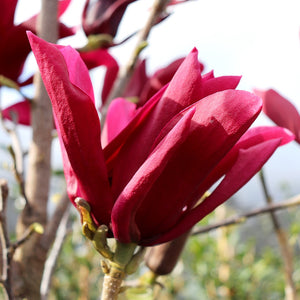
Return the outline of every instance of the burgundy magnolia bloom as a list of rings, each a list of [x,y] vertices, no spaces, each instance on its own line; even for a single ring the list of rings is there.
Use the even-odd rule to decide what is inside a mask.
[[[141,106],[145,104],[147,100],[148,100],[166,84],[170,81],[181,64],[185,58],[180,58],[175,60],[171,63],[165,67],[158,70],[151,76],[147,76],[146,69],[146,61],[144,60],[140,61],[127,87],[122,96],[126,98],[127,97],[134,97],[138,98],[137,106]],[[204,68],[204,65],[201,63],[199,63],[202,72]]]
[[[37,16],[34,16],[26,21],[18,25],[14,25],[14,16],[17,3],[17,0],[1,0],[0,21],[0,38],[1,42],[0,47],[0,74],[16,82],[22,71],[25,61],[31,49],[26,35],[26,31],[29,30],[35,33],[36,29]],[[60,38],[75,34],[73,30],[60,23]],[[60,2],[59,16],[63,13],[71,0],[64,0]]]
[[[100,0],[94,1],[86,0],[85,6],[83,11],[82,20],[82,26],[84,31],[87,36],[94,34],[108,34],[115,38],[119,25],[128,5],[137,0]]]
[[[266,115],[275,123],[279,126],[284,127],[290,130],[295,136],[295,140],[300,144],[300,117],[299,113],[293,104],[273,89],[270,89],[265,91],[257,90],[254,91],[257,95],[261,97],[263,101],[263,110]]]
[[[183,233],[225,201],[252,177],[279,146],[292,140],[293,136],[282,128],[276,127],[247,130],[260,112],[261,108],[261,99],[249,92],[234,90],[239,81],[239,77],[224,77],[214,78],[212,73],[202,77],[196,48],[188,55],[168,85],[155,94],[145,105],[138,110],[123,130],[103,149],[100,140],[100,123],[95,107],[92,87],[87,70],[76,51],[69,47],[62,48],[48,43],[29,33],[30,42],[52,103],[58,134],[60,140],[69,196],[72,201],[79,196],[84,198],[91,206],[93,217],[97,224],[106,224],[110,229],[113,236],[122,243],[134,242],[140,245],[153,245],[171,240]],[[219,178],[223,179],[208,198],[199,203],[201,197]]]

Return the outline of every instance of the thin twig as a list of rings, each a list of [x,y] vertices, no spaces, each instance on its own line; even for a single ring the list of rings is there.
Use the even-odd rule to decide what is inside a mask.
[[[270,212],[273,211],[284,209],[286,209],[290,207],[300,205],[300,195],[298,195],[279,203],[271,204],[259,209],[256,209],[244,214],[234,216],[220,222],[215,223],[207,226],[203,226],[202,228],[197,228],[193,230],[192,235],[196,235],[209,232],[218,228],[226,226],[235,225],[245,222],[248,219],[256,216],[265,214]]]
[[[286,286],[285,288],[286,300],[296,300],[297,297],[295,284],[293,280],[293,257],[292,252],[289,245],[286,234],[282,228],[279,220],[274,211],[270,211],[270,215],[274,228],[277,238],[280,250],[283,258],[285,274]],[[264,174],[262,169],[259,173],[260,180],[262,184],[265,199],[268,204],[272,204],[273,200],[268,190],[265,179]]]
[[[17,127],[18,119],[17,121],[18,116],[14,114],[12,115],[13,123],[13,127],[9,128],[5,123],[3,119],[1,114],[0,113],[1,121],[2,125],[6,132],[10,135],[11,139],[11,145],[8,149],[12,157],[14,165],[14,174],[16,179],[19,186],[20,192],[27,204],[29,205],[27,197],[25,191],[24,168],[24,152],[23,152],[19,136],[18,137]]]
[[[66,209],[61,220],[60,224],[56,233],[56,237],[49,255],[46,261],[43,275],[41,285],[41,299],[43,300],[47,300],[50,288],[52,275],[55,269],[56,263],[62,248],[67,232],[69,217],[70,213],[70,209]]]
[[[139,32],[138,36],[138,40],[135,49],[134,49],[130,58],[124,68],[120,71],[119,76],[105,104],[101,110],[101,119],[103,125],[106,117],[107,110],[112,100],[121,95],[125,88],[128,82],[131,77],[136,64],[140,53],[145,46],[148,37],[152,28],[156,22],[158,18],[164,10],[169,0],[155,0],[151,12],[143,29]]]
[[[26,230],[20,238],[16,241],[10,245],[10,247],[9,252],[10,250],[11,255],[13,255],[16,249],[22,245],[27,241],[28,241],[31,236],[35,233],[43,234],[43,228],[41,224],[37,223],[32,223]]]
[[[15,146],[10,146],[8,149],[9,153],[10,153],[13,160],[14,169],[13,167],[15,178],[19,186],[20,193],[23,197],[27,205],[29,205],[29,202],[26,195],[25,188],[24,172],[23,167],[23,153],[19,150],[21,150],[19,147],[18,151],[16,145]]]

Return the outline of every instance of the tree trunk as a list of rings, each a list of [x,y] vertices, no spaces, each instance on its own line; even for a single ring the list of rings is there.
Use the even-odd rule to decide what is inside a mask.
[[[21,236],[28,226],[34,222],[38,222],[44,226],[47,224],[47,206],[49,190],[51,170],[50,163],[53,123],[51,103],[45,89],[39,73],[35,77],[34,82],[36,89],[36,94],[31,109],[31,122],[33,133],[32,142],[29,151],[28,166],[25,189],[28,200],[24,209],[19,218],[17,226],[17,237]],[[13,273],[14,279],[14,294],[16,298],[40,299],[40,284],[48,249],[42,248],[40,241],[42,236],[35,234],[30,239],[19,248],[17,250],[14,257]],[[39,17],[38,31],[38,35],[47,41],[55,43],[57,39],[58,32],[57,19],[57,0],[43,0],[41,13]]]

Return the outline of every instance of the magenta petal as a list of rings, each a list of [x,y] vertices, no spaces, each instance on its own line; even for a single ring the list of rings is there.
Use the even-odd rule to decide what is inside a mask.
[[[98,49],[93,51],[85,52],[80,52],[81,57],[87,65],[88,69],[92,69],[99,66],[106,66],[106,72],[102,90],[102,104],[105,103],[117,76],[119,69],[119,67],[117,62],[109,53],[106,49]]]
[[[193,205],[199,198],[202,194],[198,190],[202,182],[210,172],[231,148],[255,119],[260,111],[261,107],[261,102],[259,98],[252,94],[246,92],[231,90],[220,92],[203,99],[190,107],[170,121],[166,126],[170,130],[166,130],[166,134],[158,143],[159,146],[165,138],[170,135],[173,129],[184,116],[194,109],[196,110],[192,118],[191,126],[188,129],[187,136],[168,161],[158,175],[157,179],[151,185],[151,189],[146,189],[140,192],[142,196],[139,207],[134,206],[137,211],[134,221],[140,233],[140,243],[155,239],[175,226],[183,214],[184,208]],[[132,184],[132,179],[125,188]],[[145,170],[144,176],[148,177]],[[134,190],[133,197],[137,194]],[[131,197],[127,204],[130,205]],[[148,159],[143,163],[147,164]],[[155,219],[152,218],[155,213]],[[136,172],[141,172],[140,169]]]
[[[231,169],[235,162],[238,156],[241,149],[248,149],[266,141],[274,139],[280,139],[280,146],[284,145],[290,142],[295,138],[293,134],[289,131],[287,129],[276,126],[263,126],[251,128],[246,132],[234,147],[230,150],[213,171],[208,175],[203,184],[205,190],[209,189],[212,185],[224,175]]]
[[[58,9],[58,16],[61,16],[63,13],[64,15],[64,13],[68,7],[71,1],[72,0],[60,0],[58,4],[59,4]]]
[[[151,188],[169,160],[181,144],[185,141],[194,111],[195,110],[190,110],[176,125],[173,129],[155,149],[149,157],[136,173],[122,192],[115,204],[112,213],[112,224],[114,236],[120,241],[126,243],[134,241],[134,242],[138,242],[140,238],[140,233],[135,223],[135,215],[144,198]]]
[[[133,74],[130,79],[130,80],[125,89],[122,95],[122,97],[128,98],[129,97],[136,97],[140,96],[141,93],[146,83],[147,83],[148,77],[146,73],[146,60],[140,60],[142,61],[138,61],[137,65],[134,70]],[[146,99],[149,100],[150,98]]]
[[[68,55],[74,58],[74,65],[69,61],[67,65],[62,52],[56,46],[46,42],[32,34],[28,33],[29,40],[36,59],[46,88],[52,103],[56,125],[62,148],[63,156],[69,158],[64,160],[65,173],[67,182],[73,182],[74,186],[68,185],[68,191],[71,199],[73,202],[75,197],[80,196],[90,203],[94,217],[99,224],[109,224],[110,220],[110,214],[113,204],[110,192],[105,162],[100,140],[100,122],[93,101],[90,96],[90,89],[85,85],[89,80],[83,76],[88,76],[88,72],[84,64],[78,63],[78,53],[74,50],[68,49]],[[76,86],[70,81],[69,72],[77,72],[78,77],[81,73],[83,85],[79,84],[80,79],[75,76],[71,76],[79,86]],[[78,187],[73,187],[78,183]]]
[[[180,66],[164,93],[140,126],[138,126],[126,141],[118,155],[114,170],[114,178],[112,184],[113,195],[117,197],[138,168],[145,161],[151,150],[155,139],[165,125],[177,114],[183,109],[201,99],[201,67],[198,60],[198,53],[196,49],[193,49]],[[129,157],[135,157],[134,161]]]
[[[102,131],[101,138],[102,143],[103,147],[104,147],[116,137],[129,123],[132,119],[136,113],[136,104],[133,103],[123,98],[117,98],[112,101],[108,109],[105,123]]]
[[[7,119],[15,121],[19,124],[28,126],[31,124],[30,113],[30,102],[25,100],[17,103],[6,108],[2,110],[2,115],[4,119]],[[14,119],[14,118],[14,113],[16,117],[16,119]]]
[[[281,95],[273,89],[270,89],[266,91],[255,90],[255,93],[262,98],[263,102],[263,110],[266,115],[274,122],[279,126],[287,128],[295,134],[297,143],[300,143],[300,116],[297,110],[294,105]]]
[[[63,56],[65,63],[66,63],[69,75],[69,79],[71,83],[80,89],[89,96],[91,100],[95,103],[92,83],[90,78],[88,70],[85,64],[81,58],[78,52],[69,46],[65,46],[55,45]]]
[[[184,58],[181,58],[174,61],[167,66],[156,71],[148,80],[145,84],[142,91],[140,95],[140,99],[138,105],[141,106],[145,104],[147,100],[148,100],[160,89],[168,83],[169,83],[172,78],[181,64],[184,60]],[[203,70],[203,66],[201,63],[200,66],[201,71]]]
[[[236,89],[240,81],[241,77],[242,76],[225,76],[214,78],[209,78],[208,74],[207,77],[203,79],[202,96],[200,97],[205,97],[214,93],[225,90],[230,89]]]
[[[141,108],[137,110],[135,115],[128,125],[104,148],[104,154],[109,173],[114,168],[117,161],[117,156],[121,148],[127,140],[132,133],[139,127],[141,123],[145,121],[149,116],[165,91],[166,86],[155,95]]]
[[[175,238],[188,230],[207,215],[213,211],[217,207],[228,199],[245,184],[257,173],[274,152],[280,145],[282,139],[277,138],[259,144],[247,149],[241,149],[235,162],[231,169],[226,173],[225,177],[209,197],[208,197],[196,207],[185,214],[181,221],[171,230],[155,241],[155,243],[163,243]],[[151,246],[151,243],[146,244]]]

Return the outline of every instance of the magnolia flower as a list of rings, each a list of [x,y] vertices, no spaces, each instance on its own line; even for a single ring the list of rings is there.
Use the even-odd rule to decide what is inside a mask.
[[[82,26],[84,31],[87,36],[91,35],[100,34],[107,34],[113,37],[116,35],[119,25],[125,12],[128,5],[137,0],[100,0],[94,1],[86,0],[86,1],[82,16]]]
[[[122,95],[122,97],[127,98],[137,98],[137,103],[139,107],[145,104],[147,100],[148,100],[166,84],[170,81],[180,65],[183,62],[184,58],[180,58],[173,61],[165,67],[159,69],[150,76],[147,75],[146,70],[146,61],[144,60],[140,61],[137,66],[130,81]],[[204,64],[200,63],[201,72],[204,68]]]
[[[284,127],[290,130],[295,136],[295,140],[300,144],[300,117],[299,113],[293,104],[277,92],[275,90],[271,89],[264,91],[255,89],[254,91],[257,95],[261,97],[263,101],[263,110],[266,115],[275,123],[279,126]]]
[[[105,224],[109,227],[111,235],[122,243],[133,243],[141,245],[153,245],[172,240],[188,230],[196,223],[229,198],[255,174],[278,147],[292,140],[294,136],[280,127],[261,128],[246,131],[261,111],[261,99],[250,92],[234,90],[239,81],[239,77],[224,77],[214,78],[212,72],[202,78],[196,48],[189,54],[179,68],[169,84],[152,97],[145,105],[138,110],[123,130],[103,149],[100,140],[100,122],[94,104],[94,98],[92,86],[87,69],[76,51],[69,47],[61,47],[48,43],[29,33],[29,39],[48,93],[52,102],[54,115],[63,158],[64,169],[69,197],[72,201],[79,196],[83,198],[90,204],[92,216],[97,225]],[[204,199],[200,200],[207,190],[221,178],[220,184]]]
[[[37,15],[34,16],[18,25],[14,25],[14,18],[17,0],[1,0],[0,21],[0,38],[1,42],[0,47],[0,74],[16,82],[22,71],[26,59],[31,50],[26,34],[27,29],[33,32],[36,32]],[[65,26],[64,24],[60,23],[59,26],[61,38],[74,34],[74,30]],[[60,1],[59,12],[59,16],[63,14],[70,2],[70,0]]]

